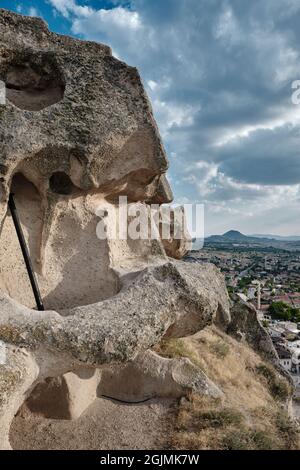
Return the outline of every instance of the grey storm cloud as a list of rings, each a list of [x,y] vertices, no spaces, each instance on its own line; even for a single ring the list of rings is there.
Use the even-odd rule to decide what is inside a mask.
[[[250,134],[248,137],[239,139],[233,144],[228,144],[222,152],[217,153],[217,158],[220,162],[220,170],[226,174],[238,180],[248,183],[256,183],[272,185],[297,184],[300,180],[300,129],[296,127],[285,126],[275,130],[259,130]]]
[[[73,33],[82,37],[110,44],[118,57],[138,67],[152,100],[154,109],[170,159],[170,174],[176,198],[194,200],[205,199],[223,207],[224,201],[232,201],[232,214],[236,212],[235,202],[244,205],[256,204],[256,214],[260,201],[269,199],[268,214],[272,209],[278,187],[282,187],[281,205],[285,202],[287,215],[292,205],[291,218],[295,216],[294,205],[300,178],[300,107],[291,103],[292,82],[300,78],[300,0],[252,0],[248,2],[239,0],[151,0],[113,1],[111,9],[96,8],[97,2],[48,0],[60,13],[68,17]],[[272,212],[273,224],[277,220]]]

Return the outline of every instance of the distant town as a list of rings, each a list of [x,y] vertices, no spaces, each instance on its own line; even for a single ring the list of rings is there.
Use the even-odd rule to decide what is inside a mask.
[[[236,231],[232,230],[220,236],[212,236],[205,239],[204,247],[200,250],[194,249],[184,258],[189,262],[211,262],[218,266],[225,275],[229,295],[236,294],[246,302],[252,303],[257,310],[259,319],[270,335],[278,353],[281,364],[292,376],[295,386],[295,398],[300,400],[300,241],[298,236],[291,240],[283,237],[279,239],[256,236],[246,236]]]

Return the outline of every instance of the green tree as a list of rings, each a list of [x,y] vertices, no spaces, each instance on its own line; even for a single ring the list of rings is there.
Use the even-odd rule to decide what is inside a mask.
[[[252,280],[252,278],[250,277],[244,277],[238,281],[238,288],[242,290],[249,286],[251,284]]]
[[[298,308],[292,308],[291,311],[293,319],[296,323],[300,323],[300,309]]]
[[[281,320],[288,321],[300,322],[300,309],[292,307],[285,303],[285,302],[280,301],[278,302],[273,302],[270,307],[269,310],[270,315],[274,318],[277,319]]]
[[[269,310],[270,315],[274,318],[280,320],[289,321],[292,319],[292,315],[291,308],[289,305],[282,301],[277,301],[279,302],[274,302],[270,305]]]

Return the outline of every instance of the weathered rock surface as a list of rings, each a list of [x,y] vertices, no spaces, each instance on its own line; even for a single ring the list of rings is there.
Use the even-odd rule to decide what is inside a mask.
[[[233,303],[231,307],[231,321],[227,329],[228,334],[232,335],[237,339],[246,341],[254,350],[258,352],[271,362],[279,364],[278,356],[274,347],[271,339],[267,332],[259,322],[257,316],[257,312],[254,306],[244,301],[237,296],[234,296]]]
[[[213,322],[217,313],[221,309],[229,316],[228,302],[223,277],[213,264],[201,267],[180,262],[168,263],[145,268],[116,296],[96,304],[76,308],[70,311],[68,316],[62,316],[55,312],[37,312],[20,305],[6,296],[1,297],[0,338],[8,344],[13,344],[23,349],[17,349],[12,359],[17,362],[30,350],[30,366],[22,366],[22,375],[14,385],[14,394],[9,389],[0,407],[0,411],[7,421],[7,433],[13,416],[37,384],[49,377],[60,376],[71,370],[75,371],[84,366],[103,368],[137,359],[138,363],[127,367],[139,371],[139,375],[143,377],[139,354],[155,345],[165,336],[181,336],[193,334]],[[141,395],[143,384],[146,392],[156,389],[158,394],[177,396],[182,392],[195,389],[215,395],[219,392],[215,386],[206,379],[204,374],[188,361],[170,362],[160,359],[162,364],[154,374],[154,365],[160,362],[156,359],[156,363],[144,361],[144,378],[139,381]],[[6,390],[12,371],[16,369],[15,362],[0,366],[0,390]],[[102,378],[99,385],[103,390],[114,389],[114,384],[126,385],[121,374],[116,367],[115,378],[106,381]],[[129,397],[132,392],[132,384],[128,390],[124,389],[121,395]],[[161,390],[157,386],[157,382],[161,371]],[[7,446],[7,435],[2,445]],[[87,407],[91,400],[86,400]],[[80,405],[82,411],[84,406]]]
[[[38,377],[38,368],[32,356],[25,350],[8,345],[6,351],[7,357],[6,364],[0,365],[0,422],[1,426],[0,441],[0,450],[10,449],[9,436],[10,425],[15,415],[27,396],[27,394],[30,390],[32,385]]]
[[[273,364],[274,368],[289,381],[292,388],[294,387],[291,375],[281,366],[277,352],[269,335],[257,318],[257,312],[254,306],[244,301],[238,296],[234,294],[232,304],[230,309],[231,319],[229,325],[227,325],[226,330],[228,334],[233,336],[239,341],[245,341],[266,360]]]
[[[150,350],[165,337],[180,337],[192,334],[215,322],[226,326],[230,323],[229,303],[224,278],[216,267],[209,265],[200,266],[169,260],[167,254],[178,259],[186,252],[188,236],[185,231],[179,244],[170,236],[166,244],[160,236],[154,237],[129,238],[119,235],[100,238],[99,220],[109,235],[113,230],[115,221],[122,225],[123,206],[118,196],[127,196],[130,214],[136,209],[146,209],[145,225],[151,220],[150,203],[163,204],[173,198],[165,175],[168,163],[152,112],[137,70],[114,58],[107,46],[78,40],[50,33],[44,21],[0,10],[0,79],[5,83],[7,99],[6,105],[0,107],[0,178],[1,190],[0,213],[0,340],[7,345],[7,360],[0,368],[0,402],[1,448],[9,448],[8,436],[11,419],[26,400],[28,405],[37,406],[36,395],[44,406],[55,387],[67,418],[77,417],[91,402],[97,393],[114,392],[120,387],[119,395],[127,398],[157,394],[161,396],[178,396],[192,390],[218,397],[221,393],[198,368],[187,360],[166,360]],[[14,193],[17,208],[45,307],[44,313],[34,310],[34,301],[17,238],[7,205],[10,192]],[[132,220],[126,217],[126,234]],[[128,383],[130,373],[134,379]]]
[[[24,265],[16,239],[10,217],[6,217],[9,192],[13,190],[46,308],[58,310],[97,301],[110,297],[118,291],[118,280],[110,265],[111,250],[106,241],[95,238],[97,222],[95,211],[99,205],[117,201],[119,195],[127,196],[129,201],[165,203],[172,199],[172,194],[165,176],[168,164],[149,101],[144,90],[137,70],[114,58],[109,47],[51,33],[44,22],[38,18],[25,17],[0,9],[0,78],[6,85],[7,102],[0,110],[0,221],[3,225],[0,247],[1,274],[0,289],[28,307],[33,307],[34,303]]]
[[[163,207],[161,210],[161,221],[160,230],[165,251],[170,258],[181,259],[192,249],[192,239],[188,231],[186,219],[183,206],[176,209],[169,209],[166,211]]]
[[[37,385],[20,411],[21,415],[26,416],[27,409],[28,410],[45,418],[60,419],[65,419],[70,420],[79,418],[89,405],[91,405],[97,397],[97,390],[99,382],[101,378],[101,370],[92,368],[80,368],[74,372],[70,372],[58,377],[49,377]]]
[[[216,398],[221,398],[223,395],[220,389],[196,366],[187,358],[165,359],[149,349],[144,353],[139,354],[135,360],[125,364],[113,365],[99,369],[82,369],[65,374],[61,377],[49,378],[38,384],[22,408],[20,413],[26,417],[27,409],[36,414],[51,419],[77,419],[97,397],[102,397],[133,404],[141,403],[153,398],[178,398],[192,392],[196,392]]]
[[[191,392],[196,392],[216,398],[222,397],[222,392],[204,373],[187,358],[176,358],[172,359],[164,358],[152,351],[147,351],[138,356],[135,361],[129,363],[124,366],[114,367],[107,369],[103,369],[101,380],[99,383],[98,392],[99,396],[104,396],[124,401],[134,402],[152,398],[163,397],[172,397],[177,398]]]
[[[158,187],[160,196],[166,184],[162,176],[167,169],[167,159],[153,118],[151,106],[145,93],[137,70],[114,58],[109,47],[101,44],[82,41],[49,32],[46,24],[40,19],[22,16],[1,9],[0,14],[0,79],[6,83],[8,105],[1,107],[0,122],[0,151],[1,174],[4,196],[8,196],[12,174],[17,170],[25,173],[45,195],[49,190],[49,180],[54,172],[61,171],[69,176],[76,190],[100,190],[109,196],[123,192],[135,200],[146,200],[154,196]],[[164,195],[170,191],[168,186]],[[167,202],[163,196],[161,202]]]
[[[125,285],[117,295],[98,303],[75,308],[68,311],[68,316],[62,316],[55,312],[37,312],[20,305],[5,295],[0,298],[1,315],[0,320],[0,340],[39,352],[41,348],[48,348],[69,356],[69,364],[75,361],[96,366],[133,360],[139,353],[146,350],[159,342],[164,336],[181,337],[195,333],[213,322],[217,313],[220,308],[229,319],[229,305],[223,277],[214,265],[199,266],[182,262],[166,262],[153,266],[149,266],[135,274],[129,285]]]

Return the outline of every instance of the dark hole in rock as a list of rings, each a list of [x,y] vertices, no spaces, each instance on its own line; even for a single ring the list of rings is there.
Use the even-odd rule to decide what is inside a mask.
[[[71,419],[68,400],[68,390],[67,385],[63,377],[56,377],[54,378],[48,378],[36,386],[18,412],[18,416],[26,416],[30,412],[45,417],[43,418],[60,419]]]
[[[20,109],[32,111],[39,111],[62,100],[64,96],[65,84],[60,72],[56,66],[50,62],[44,60],[34,64],[27,63],[11,65],[6,72],[4,80],[6,85],[6,95],[7,99]]]
[[[66,173],[62,172],[56,172],[50,177],[49,184],[51,191],[57,194],[65,195],[69,195],[72,193],[74,186],[70,178]]]

